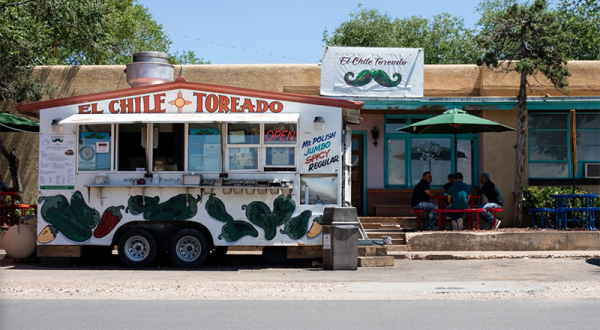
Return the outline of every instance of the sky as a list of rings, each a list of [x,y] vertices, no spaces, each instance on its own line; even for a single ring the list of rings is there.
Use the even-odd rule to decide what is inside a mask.
[[[163,30],[172,41],[170,52],[189,50],[195,51],[197,57],[215,64],[304,64],[319,63],[323,45],[323,32],[327,29],[331,33],[342,23],[350,19],[350,13],[359,11],[359,4],[365,9],[376,9],[381,13],[387,13],[392,18],[403,18],[413,16],[422,16],[431,20],[434,15],[446,12],[464,19],[465,27],[473,29],[480,16],[475,10],[481,0],[302,0],[298,1],[278,0],[209,0],[186,1],[182,0],[137,0],[138,3],[146,7],[155,20],[163,26]]]

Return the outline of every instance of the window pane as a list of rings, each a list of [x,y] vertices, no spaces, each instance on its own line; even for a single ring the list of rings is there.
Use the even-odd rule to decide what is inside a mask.
[[[184,135],[184,124],[160,123],[162,124],[153,124],[153,167],[152,171],[183,171],[184,167],[184,146],[185,142]]]
[[[529,129],[567,129],[567,114],[536,114],[529,112]]]
[[[137,168],[142,168],[146,171],[146,160],[145,149],[142,144],[145,144],[145,135],[142,140],[142,127],[146,127],[146,124],[120,124],[118,127],[117,145],[118,161],[118,171],[136,171]]]
[[[395,129],[403,127],[407,125],[406,123],[407,123],[406,119],[392,118],[387,118],[386,121],[386,133],[401,134],[406,133],[402,131],[398,131]]]
[[[566,145],[568,141],[567,136],[567,130],[563,131],[529,131],[529,145]]]
[[[411,179],[414,186],[420,181],[424,172],[430,171],[433,177],[432,185],[443,185],[446,181],[447,176],[451,171],[451,154],[452,150],[450,138],[413,138],[411,141]]]
[[[260,144],[260,124],[228,124],[228,144]]]
[[[296,133],[296,124],[289,123],[291,124],[264,124],[264,144],[297,144]]]
[[[387,147],[387,167],[388,171],[387,176],[387,185],[406,185],[405,170],[405,140],[388,140]]]
[[[229,170],[258,170],[258,148],[229,148]]]
[[[458,152],[457,167],[457,172],[461,172],[463,175],[463,181],[465,184],[472,185],[474,176],[473,172],[474,166],[474,141],[470,140],[458,140],[457,143]]]
[[[576,114],[576,128],[579,129],[600,129],[600,115],[598,114]]]
[[[266,166],[295,166],[295,147],[267,147],[266,150]]]
[[[558,146],[530,146],[529,156],[531,161],[553,161],[562,160],[566,161],[568,156],[568,150],[566,146],[556,147]]]
[[[580,161],[599,161],[600,159],[600,147],[596,146],[578,146],[577,153],[577,160]]]
[[[578,146],[583,145],[593,145],[600,146],[600,130],[598,131],[577,131],[577,144]]]
[[[111,125],[81,125],[80,128],[79,145],[78,168],[79,171],[111,171]]]
[[[529,163],[529,176],[532,178],[568,178],[569,176],[567,163]]]
[[[217,124],[189,124],[188,147],[188,170],[193,171],[221,171],[221,161],[222,157],[221,152],[221,137],[219,127],[221,126]]]

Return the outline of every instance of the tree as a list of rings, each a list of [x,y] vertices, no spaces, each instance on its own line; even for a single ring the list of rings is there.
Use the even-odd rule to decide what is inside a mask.
[[[600,3],[596,0],[561,0],[558,6],[557,11],[561,21],[561,30],[572,36],[569,40],[570,50],[568,58],[575,60],[600,60]]]
[[[515,187],[513,193],[515,226],[520,228],[522,219],[522,206],[524,171],[526,157],[527,121],[527,89],[532,87],[528,79],[536,79],[536,74],[541,73],[559,90],[563,92],[568,92],[568,78],[570,74],[566,66],[566,59],[569,53],[568,36],[565,32],[560,30],[560,21],[559,16],[556,12],[548,11],[546,0],[536,0],[532,5],[521,5],[515,2],[505,10],[497,11],[492,10],[484,12],[479,23],[483,27],[477,41],[483,48],[485,52],[481,60],[483,64],[497,68],[501,65],[507,71],[514,70],[520,74],[520,83],[517,97],[518,105],[518,118],[515,171]],[[496,0],[496,4],[501,2]]]
[[[323,41],[329,46],[387,47],[424,48],[425,56],[424,60],[426,64],[450,64],[475,63],[478,54],[474,31],[464,27],[464,20],[446,13],[436,14],[432,20],[417,16],[399,19],[393,19],[387,14],[381,14],[377,9],[362,9],[358,12],[350,13],[351,19],[342,23],[330,36],[326,29],[323,34]]]
[[[32,76],[32,67],[40,65],[74,65],[125,64],[131,61],[133,52],[150,50],[168,52],[171,41],[162,30],[162,26],[153,20],[147,9],[133,0],[0,0],[0,101],[11,100],[20,103],[37,101],[44,95],[52,96],[54,87]],[[14,154],[7,151],[0,137],[0,150],[8,161],[15,190],[20,188],[17,172],[18,166],[14,166]],[[181,54],[176,53],[168,58],[172,64],[184,63],[203,64],[203,60],[197,58],[194,52],[188,51]]]

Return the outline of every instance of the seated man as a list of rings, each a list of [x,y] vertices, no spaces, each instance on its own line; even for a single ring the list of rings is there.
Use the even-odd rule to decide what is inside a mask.
[[[448,195],[448,201],[449,205],[448,209],[469,209],[468,199],[471,189],[471,187],[463,182],[463,177],[462,173],[458,172],[455,175],[456,182],[450,187]],[[448,213],[448,214],[452,220],[452,224],[453,230],[463,230],[463,220],[466,214],[464,213]]]
[[[424,210],[429,212],[429,221],[428,225],[427,230],[438,230],[438,216],[436,212],[431,212],[438,207],[434,204],[429,202],[429,198],[437,195],[430,190],[430,184],[432,181],[432,177],[431,173],[427,171],[423,173],[422,180],[415,186],[412,197],[411,205],[412,209],[419,210]]]
[[[440,195],[447,194],[449,190],[450,186],[452,186],[455,182],[455,175],[451,173],[452,174],[448,174],[447,179],[448,177],[448,182],[445,184],[444,185],[439,193]]]
[[[485,209],[492,208],[502,208],[503,203],[504,201],[501,193],[497,186],[490,180],[490,175],[487,173],[483,173],[480,177],[480,182],[482,186],[477,192],[478,196],[485,195],[488,201],[489,202],[482,205],[481,208]],[[480,213],[481,217],[490,224],[490,228],[497,229],[499,226],[501,221],[493,218],[495,217],[487,210]]]

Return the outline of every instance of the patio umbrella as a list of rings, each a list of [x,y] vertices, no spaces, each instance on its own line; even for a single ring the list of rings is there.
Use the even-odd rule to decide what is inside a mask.
[[[457,151],[457,142],[456,135],[464,133],[497,132],[512,131],[516,129],[498,123],[475,116],[469,114],[465,111],[458,109],[450,109],[437,116],[406,126],[396,129],[402,131],[414,134],[454,134],[454,150]],[[455,170],[457,167],[457,157],[455,157]]]
[[[0,132],[39,132],[39,123],[36,122],[27,118],[13,115],[7,112],[0,112]]]

